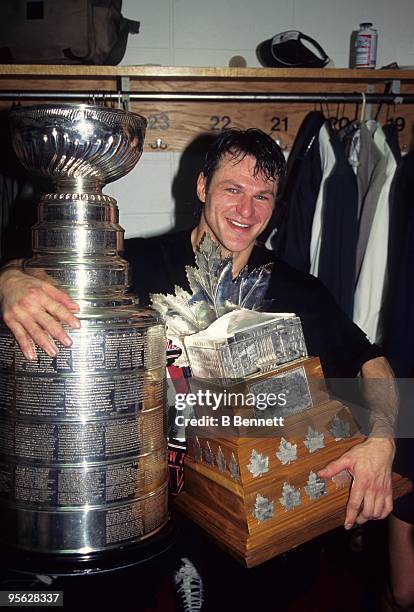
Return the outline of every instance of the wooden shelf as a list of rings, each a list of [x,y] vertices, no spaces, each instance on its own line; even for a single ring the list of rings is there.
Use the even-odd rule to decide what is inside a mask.
[[[0,76],[74,76],[97,77],[103,76],[116,77],[121,76],[170,79],[192,78],[197,79],[222,79],[297,80],[308,80],[363,81],[367,82],[389,80],[414,81],[414,71],[408,70],[368,70],[337,68],[314,69],[246,68],[207,67],[174,67],[149,65],[127,66],[94,66],[72,65],[24,65],[0,64]]]
[[[95,103],[93,92],[114,94],[120,90],[122,77],[129,77],[128,85],[131,93],[305,93],[311,94],[370,92],[382,94],[386,81],[400,81],[401,93],[414,94],[414,71],[404,70],[293,69],[197,67],[44,65],[8,65],[0,65],[0,91],[25,92],[84,92],[86,102]],[[322,107],[309,102],[229,101],[202,101],[198,100],[162,101],[131,101],[131,110],[147,117],[148,127],[145,148],[154,152],[157,141],[163,146],[160,150],[183,151],[200,133],[217,131],[232,126],[241,128],[258,127],[270,134],[288,150],[306,113]],[[414,105],[383,105],[379,119],[383,122],[395,121],[400,130],[400,143],[403,150],[411,150],[414,118]],[[331,118],[334,124],[341,126],[359,116],[359,105],[355,103],[335,104],[323,105],[323,112]],[[7,109],[14,99],[0,102],[0,108]],[[376,114],[378,106],[373,104],[372,115]],[[22,103],[42,103],[41,97],[35,101]],[[17,93],[14,102],[20,100]]]

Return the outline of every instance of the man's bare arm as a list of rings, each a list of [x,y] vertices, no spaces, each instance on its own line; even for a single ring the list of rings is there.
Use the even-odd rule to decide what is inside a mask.
[[[395,425],[398,412],[398,405],[399,401],[397,388],[393,371],[388,361],[384,357],[379,357],[368,361],[362,365],[361,372],[364,396],[367,407],[369,411],[370,437],[390,438],[393,439],[395,434]]]
[[[79,310],[79,306],[66,293],[47,281],[22,271],[22,260],[14,260],[5,266],[0,274],[0,302],[3,319],[16,338],[23,353],[27,359],[32,360],[36,358],[34,343],[41,347],[49,356],[55,356],[58,351],[54,339],[60,341],[63,345],[70,346],[73,341],[63,328],[62,323],[74,328],[80,328],[80,321],[72,314]]]
[[[365,388],[365,398],[369,412],[371,429],[368,439],[364,442],[352,448],[337,460],[331,463],[318,473],[323,478],[331,477],[343,470],[348,470],[354,478],[346,511],[345,526],[348,530],[355,522],[361,524],[371,519],[383,519],[392,511],[392,464],[395,452],[395,444],[393,439],[394,425],[398,408],[398,395],[392,370],[386,359],[381,357],[366,362],[361,369],[361,374]]]

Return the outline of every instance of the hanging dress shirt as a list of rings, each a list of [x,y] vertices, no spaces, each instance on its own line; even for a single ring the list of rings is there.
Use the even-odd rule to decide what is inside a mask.
[[[359,151],[357,171],[358,188],[359,204],[358,202],[359,218],[359,226],[357,247],[356,254],[356,271],[355,278],[358,278],[364,257],[377,205],[385,182],[387,165],[387,159],[379,149],[374,140],[373,135],[378,127],[378,123],[374,121],[367,121],[360,124],[359,133]]]
[[[311,235],[310,250],[310,273],[317,277],[318,275],[320,250],[322,238],[322,212],[324,204],[325,190],[324,191],[325,182],[332,172],[336,164],[335,155],[330,143],[330,137],[327,122],[321,128],[319,134],[319,149],[322,171],[322,178],[314,212]]]
[[[373,140],[378,149],[385,160],[385,178],[379,195],[366,244],[364,256],[356,280],[353,319],[358,326],[363,329],[371,341],[381,342],[381,331],[379,325],[380,315],[386,283],[386,275],[388,247],[390,190],[396,169],[396,162],[391,150],[386,141],[385,135],[381,127],[376,124],[373,135]]]

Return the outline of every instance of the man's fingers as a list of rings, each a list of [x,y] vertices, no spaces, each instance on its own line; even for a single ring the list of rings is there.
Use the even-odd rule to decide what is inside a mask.
[[[58,354],[58,349],[54,341],[54,339],[62,343],[63,345],[68,347],[72,345],[72,339],[65,331],[61,325],[52,317],[46,313],[40,312],[37,316],[36,321],[32,319],[28,319],[25,326],[26,331],[36,344],[44,350],[49,356],[53,357]]]
[[[385,518],[392,512],[393,508],[393,498],[392,493],[390,493],[386,495],[385,501],[383,507],[383,511],[380,517],[378,518],[383,519]]]
[[[45,333],[45,337],[52,338],[61,342],[64,346],[69,347],[72,345],[72,340],[69,334],[67,334],[61,324],[54,318],[48,314],[44,312],[38,313],[37,322],[38,327],[42,330],[48,330]],[[53,348],[57,351],[56,347],[53,342]],[[33,331],[37,331],[36,329]]]
[[[363,505],[359,514],[356,518],[356,524],[362,524],[369,520],[375,518],[375,506],[379,507],[380,505],[381,509],[380,515],[382,513],[383,499],[380,495],[376,495],[372,490],[368,489],[365,493],[363,501]]]
[[[329,478],[334,476],[340,472],[349,468],[351,463],[347,460],[346,456],[343,456],[338,459],[331,462],[324,468],[318,471],[318,475],[323,478]]]
[[[63,324],[76,329],[80,328],[80,321],[73,313],[79,311],[79,306],[63,291],[50,283],[30,275],[20,273],[8,281],[8,287],[4,289],[2,303],[3,319],[5,323],[15,335],[23,352],[28,359],[35,359],[36,355],[33,342],[43,349],[50,357],[57,356],[58,350],[53,339],[57,340],[65,346],[71,346],[72,342],[71,338],[65,330]]]
[[[369,520],[382,519],[386,517],[392,510],[393,505],[392,496],[392,491],[390,483],[390,479],[380,479],[371,483],[357,478],[351,491],[349,513],[347,507],[346,527],[353,518],[356,507],[360,500],[360,510],[356,517],[356,524],[362,524]]]
[[[382,519],[387,517],[391,512],[393,508],[393,501],[391,481],[391,476],[382,490],[380,495],[377,495],[373,512],[372,518],[377,519]]]
[[[57,355],[58,350],[48,332],[44,331],[51,329],[55,325],[61,326],[54,319],[45,313],[36,309],[29,316],[18,308],[15,308],[14,312],[15,316],[11,323],[6,322],[10,329],[15,333],[13,328],[16,324],[23,328],[24,332],[41,348],[50,356],[53,357]],[[62,333],[66,335],[62,327]]]
[[[382,515],[384,515],[386,507],[386,497],[383,495],[381,495],[376,497],[373,510],[372,513],[372,517],[373,519],[377,519],[386,518]]]
[[[355,521],[359,524],[362,524],[369,520],[377,520],[386,518],[392,510],[393,506],[392,495],[384,495],[384,493],[379,493],[369,492],[365,494],[362,510]]]
[[[49,354],[53,357],[57,349],[53,342],[50,342],[50,337],[60,341],[64,346],[71,346],[72,340],[61,325],[60,321],[74,328],[80,328],[80,321],[66,307],[47,296],[44,292],[34,288],[11,310],[14,317],[25,329],[35,342]]]
[[[28,315],[39,323],[39,316],[44,310],[58,320],[67,324],[71,327],[76,328],[80,327],[79,319],[64,305],[55,299],[50,297],[49,293],[38,287],[32,287],[26,291],[25,297],[21,299],[20,303],[15,305],[15,310],[20,310],[20,314],[24,319]],[[53,289],[63,296],[67,295],[55,288]],[[51,287],[51,286],[44,282],[44,287]],[[74,301],[72,304],[76,305]]]
[[[28,335],[22,326],[18,322],[10,323],[9,327],[16,339],[24,355],[27,359],[32,361],[36,359],[36,352],[33,341]]]
[[[323,478],[329,478],[345,468],[354,477],[347,506],[345,521],[345,528],[350,529],[356,521],[359,525],[371,519],[385,518],[392,509],[392,497],[390,468],[393,456],[393,449],[392,445],[382,443],[376,440],[372,439],[353,447],[339,459],[330,463],[317,473]]]
[[[76,312],[80,310],[79,304],[73,300],[68,294],[49,283],[44,283],[41,288],[53,299],[59,302],[69,309]]]
[[[55,320],[60,322],[65,323],[72,328],[79,329],[80,327],[80,322],[78,318],[64,306],[54,301],[49,300],[44,302],[43,307],[45,308],[46,312],[53,316]],[[65,344],[62,340],[60,330],[64,331],[60,324],[58,324],[59,330],[59,335],[54,335],[56,334],[50,332],[53,337],[60,340]],[[64,332],[63,332],[67,338],[71,338]],[[72,343],[68,344],[68,346]]]
[[[345,529],[351,529],[351,528],[355,522],[360,510],[362,502],[364,498],[364,487],[359,484],[358,485],[354,479],[351,489],[346,511],[345,524],[344,523]]]
[[[54,357],[58,354],[58,350],[55,344],[50,336],[36,323],[30,322],[27,327],[26,330],[35,343],[47,353],[50,357]]]
[[[54,357],[59,353],[53,338],[60,341],[63,345],[68,346],[72,345],[72,340],[59,323],[51,316],[43,312],[37,312],[36,319],[29,317],[25,317],[19,311],[20,317],[19,321],[15,319],[7,324],[15,337],[23,353],[27,359],[34,360],[36,357],[34,343],[44,350],[50,357]]]

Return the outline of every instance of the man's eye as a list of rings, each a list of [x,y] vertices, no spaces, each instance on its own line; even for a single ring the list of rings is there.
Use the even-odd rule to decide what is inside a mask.
[[[257,200],[264,201],[268,201],[270,199],[269,196],[259,194],[255,196]]]
[[[235,194],[239,193],[239,190],[237,188],[229,187],[231,188],[227,188],[226,191],[230,193]]]

